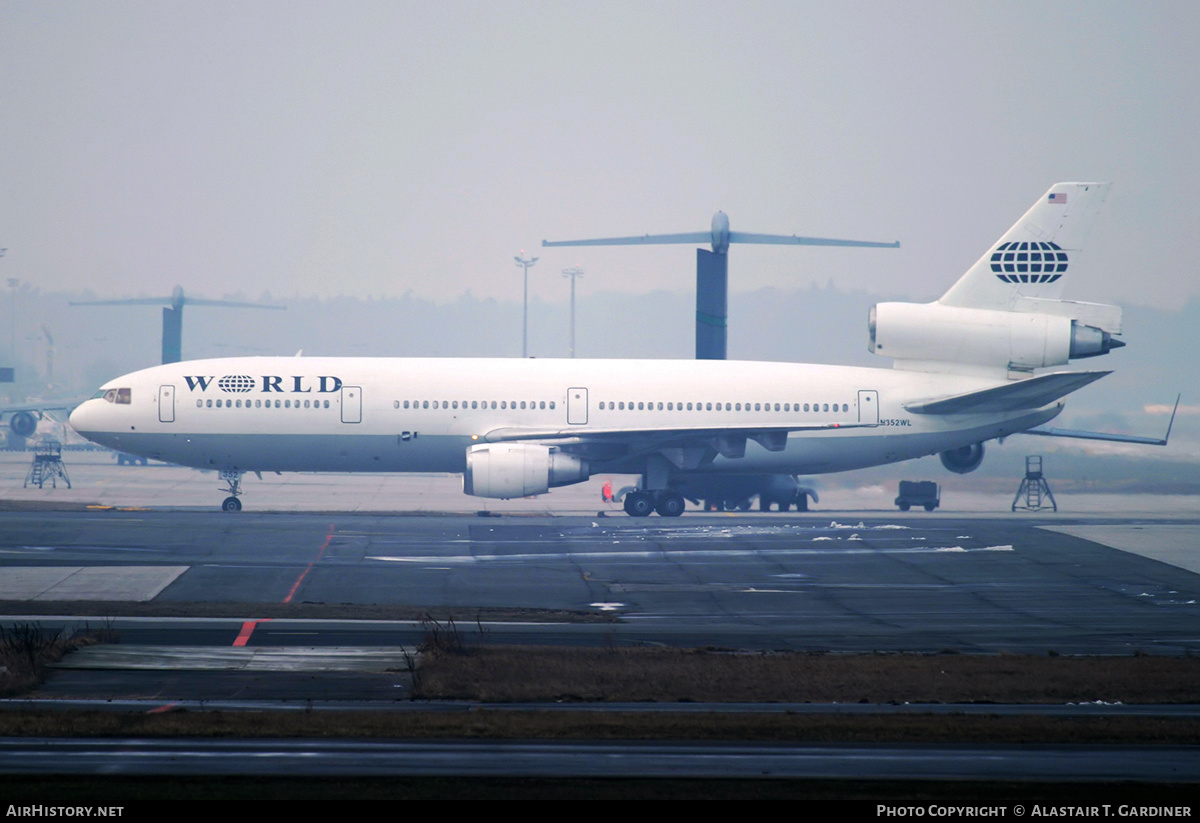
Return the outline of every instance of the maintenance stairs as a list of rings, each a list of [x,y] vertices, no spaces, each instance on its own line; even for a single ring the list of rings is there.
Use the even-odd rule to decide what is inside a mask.
[[[34,458],[24,483],[26,488],[31,484],[36,484],[38,488],[43,488],[45,482],[50,481],[53,488],[57,488],[57,483],[60,478],[69,489],[71,485],[66,469],[61,456],[62,446],[60,442],[54,439],[45,439],[34,444]]]

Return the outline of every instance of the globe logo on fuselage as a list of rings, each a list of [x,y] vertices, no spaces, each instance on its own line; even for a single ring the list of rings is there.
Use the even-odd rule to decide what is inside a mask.
[[[1068,261],[1067,253],[1053,242],[1014,242],[1000,244],[990,257],[991,269],[1001,281],[1012,283],[1050,283],[1058,280],[1067,269]]]
[[[247,375],[228,375],[220,378],[217,383],[218,387],[223,391],[231,393],[243,393],[250,392],[256,384],[255,378]]]

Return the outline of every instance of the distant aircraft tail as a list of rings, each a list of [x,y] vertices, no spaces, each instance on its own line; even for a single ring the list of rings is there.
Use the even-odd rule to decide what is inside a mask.
[[[1013,310],[1019,297],[1060,300],[1073,254],[1079,252],[1111,187],[1111,183],[1058,183],[1050,188],[954,285],[938,302],[946,306]]]
[[[1120,307],[1062,300],[1063,286],[1111,184],[1107,183],[1060,183],[1051,187],[939,300],[929,304],[881,303],[871,309],[869,351],[894,358],[896,368],[926,371],[1004,372],[1011,378],[1028,377],[1035,369],[1064,365],[1070,360],[1102,355],[1125,344],[1113,336],[1121,333],[1122,313]]]

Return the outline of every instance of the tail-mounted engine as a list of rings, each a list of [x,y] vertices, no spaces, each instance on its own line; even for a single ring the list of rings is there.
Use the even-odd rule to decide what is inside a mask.
[[[898,366],[945,363],[1004,368],[1023,371],[1066,364],[1069,360],[1102,355],[1125,344],[1114,336],[1120,332],[1120,309],[1116,307],[1024,298],[1011,311],[948,306],[942,304],[880,303],[870,309],[868,351],[894,358]]]
[[[586,480],[590,474],[587,462],[578,457],[545,445],[500,443],[474,445],[467,450],[463,486],[464,493],[481,497],[509,499],[545,493],[552,487],[572,484]]]

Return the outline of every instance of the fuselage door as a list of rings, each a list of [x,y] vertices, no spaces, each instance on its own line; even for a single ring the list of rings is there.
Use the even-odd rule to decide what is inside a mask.
[[[858,421],[861,424],[874,425],[879,425],[879,409],[878,392],[875,390],[860,390],[858,393]]]
[[[588,390],[584,388],[568,388],[567,410],[568,424],[573,425],[585,425],[588,421]]]
[[[362,418],[362,408],[361,387],[353,386],[342,386],[341,391],[341,419],[343,423],[360,423]]]
[[[159,418],[160,422],[169,423],[174,422],[175,416],[175,393],[173,385],[161,385],[159,391]]]

